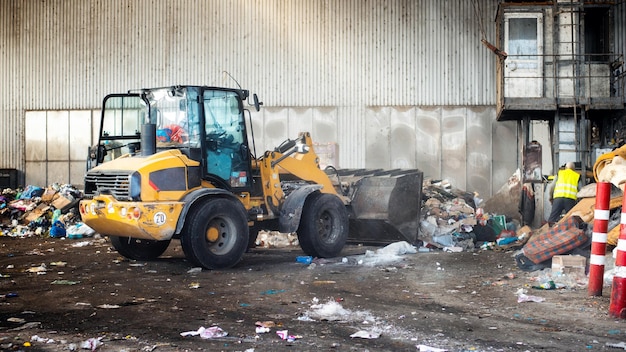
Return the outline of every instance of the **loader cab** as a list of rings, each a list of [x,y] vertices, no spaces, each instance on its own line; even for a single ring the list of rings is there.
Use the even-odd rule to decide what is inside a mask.
[[[221,180],[225,181],[230,188],[248,188],[251,184],[251,155],[248,145],[242,100],[245,99],[236,91],[208,89],[202,92],[202,108],[204,112],[204,120],[203,151],[205,151],[204,160],[206,160],[206,171],[209,177],[215,176]]]
[[[124,156],[145,156],[169,149],[178,149],[190,159],[200,162],[201,178],[210,182],[221,188],[246,191],[251,185],[251,155],[249,150],[245,123],[243,102],[249,96],[246,90],[197,86],[176,86],[151,89],[145,89],[135,93],[109,95],[104,99],[98,145],[91,149],[87,168]]]

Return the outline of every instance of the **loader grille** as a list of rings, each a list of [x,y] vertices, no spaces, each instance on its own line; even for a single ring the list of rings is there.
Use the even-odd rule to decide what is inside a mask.
[[[84,193],[85,197],[92,197],[98,194],[111,194],[118,200],[127,201],[131,200],[130,184],[132,172],[109,172],[105,173],[101,172],[89,172],[85,177],[85,191]]]

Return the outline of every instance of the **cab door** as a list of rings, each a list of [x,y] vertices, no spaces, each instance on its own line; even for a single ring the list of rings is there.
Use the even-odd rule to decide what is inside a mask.
[[[205,90],[203,96],[203,105],[205,120],[206,173],[217,177],[230,188],[237,189],[248,189],[251,184],[251,166],[242,103],[238,96],[235,92],[219,90]]]

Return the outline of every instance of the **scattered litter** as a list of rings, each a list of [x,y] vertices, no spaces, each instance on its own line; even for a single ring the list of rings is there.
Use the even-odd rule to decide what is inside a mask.
[[[521,294],[518,297],[518,303],[529,302],[538,302],[538,303],[546,301],[545,300],[545,298],[531,295]]]
[[[608,347],[615,348],[619,348],[625,350],[626,350],[626,342],[612,343],[607,342],[606,345]]]
[[[18,331],[22,330],[40,328],[41,326],[41,322],[28,322],[18,327],[10,329],[10,330],[7,331]]]
[[[445,349],[437,348],[425,345],[416,345],[417,349],[421,352],[445,352],[449,350]]]
[[[556,289],[556,286],[554,281],[552,280],[548,280],[548,281],[540,283],[541,284],[532,286],[533,289],[548,290],[552,290]]]
[[[51,284],[62,285],[75,285],[80,283],[80,281],[62,280],[55,280],[51,282]]]
[[[47,270],[47,268],[45,264],[41,264],[40,266],[36,267],[32,267],[26,270],[26,271],[30,273],[35,273],[40,274],[43,273],[44,275]]]
[[[99,338],[91,338],[81,343],[81,349],[91,349],[89,350],[94,351],[99,347],[103,345],[101,341],[102,337],[97,337]]]
[[[402,255],[407,254],[413,254],[417,253],[416,247],[412,245],[405,241],[398,241],[400,242],[395,242],[375,251],[377,255],[378,254]]]
[[[66,234],[67,238],[72,239],[77,239],[87,237],[91,237],[95,234],[95,230],[82,222],[71,225],[66,228]]]
[[[217,326],[213,326],[208,328],[201,327],[196,331],[189,331],[180,333],[180,335],[184,337],[189,336],[199,336],[203,339],[207,339],[224,337],[229,334]]]
[[[296,262],[298,263],[307,264],[307,265],[312,263],[313,259],[313,257],[311,256],[297,256],[296,258]]]
[[[57,342],[53,339],[51,338],[44,338],[37,335],[33,335],[30,339],[30,342],[35,342],[49,344]]]
[[[67,264],[67,262],[59,261],[55,262],[51,262],[50,265],[52,266],[61,267],[65,267]]]
[[[200,267],[195,267],[190,269],[186,272],[189,274],[194,274],[202,272],[202,268]]]
[[[342,258],[342,263],[346,263],[354,265],[356,264],[360,265],[362,264],[370,266],[383,265],[392,262],[398,261],[402,259],[402,255],[407,254],[412,254],[417,253],[417,248],[405,241],[397,241],[375,251],[367,250],[365,254]]]
[[[76,248],[80,247],[84,247],[92,244],[88,241],[81,241],[72,244],[72,247],[76,247]]]
[[[22,324],[26,322],[25,319],[21,318],[11,317],[7,319],[7,322],[17,323]]]
[[[286,341],[292,342],[296,340],[297,339],[302,338],[302,336],[296,335],[290,335],[288,334],[288,330],[280,330],[276,332],[277,336],[283,340],[288,340]]]
[[[350,335],[351,338],[357,338],[372,339],[376,339],[380,337],[380,333],[373,332],[362,330],[361,330]]]
[[[255,330],[257,334],[266,333],[270,332],[271,330],[270,328],[261,326],[256,326]]]
[[[257,321],[255,324],[255,325],[260,327],[271,328],[276,326],[276,325],[274,321]]]
[[[197,289],[200,288],[200,283],[198,282],[193,282],[189,284],[189,288],[193,289]]]
[[[361,322],[368,321],[370,322],[375,320],[369,311],[353,311],[343,308],[342,305],[334,300],[330,300],[323,304],[315,304],[311,305],[310,310],[305,311],[305,316],[313,320],[316,319],[330,321],[344,321]],[[302,321],[306,319],[298,319]]]
[[[96,307],[103,309],[117,309],[121,307],[122,306],[117,305],[107,304],[101,304],[103,305],[99,305]]]
[[[262,295],[271,295],[279,293],[282,293],[286,291],[285,289],[276,290],[270,289],[271,290],[267,290],[260,293]]]
[[[299,243],[296,233],[281,233],[277,231],[260,231],[254,244],[258,247],[265,248],[275,248],[298,247]]]

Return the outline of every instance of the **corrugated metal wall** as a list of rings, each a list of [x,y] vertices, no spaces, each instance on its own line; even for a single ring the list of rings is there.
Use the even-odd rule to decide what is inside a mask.
[[[179,84],[234,84],[221,72],[227,70],[246,87],[264,94],[267,105],[275,106],[375,106],[404,105],[431,106],[454,105],[492,105],[496,96],[493,89],[495,56],[480,43],[481,30],[471,1],[445,0],[418,1],[242,0],[237,1],[203,0],[161,1],[142,0],[122,1],[95,0],[89,1],[28,1],[10,0],[0,2],[3,44],[3,85],[7,94],[0,95],[0,107],[15,106],[27,110],[52,109],[75,109],[98,106],[103,95],[133,88]],[[497,1],[481,0],[489,35],[493,38],[493,17]]]
[[[616,6],[614,11],[615,31],[615,53],[621,53],[626,56],[626,0],[620,0]],[[621,88],[623,93],[623,89],[626,88],[626,77],[622,76],[621,82],[622,86]],[[626,67],[625,69],[623,65],[621,73],[626,72]],[[626,58],[622,57],[622,61]],[[626,94],[624,94],[624,95],[626,99]]]
[[[308,124],[319,131],[315,137],[318,142],[336,142],[340,149],[339,157],[343,167],[362,167],[386,163],[390,165],[414,163],[395,156],[412,154],[418,168],[421,160],[431,162],[433,172],[441,177],[460,177],[461,186],[475,175],[495,183],[506,180],[516,166],[515,155],[507,156],[503,164],[496,162],[500,145],[510,145],[510,140],[499,141],[498,126],[491,106],[495,103],[495,57],[481,43],[481,18],[488,41],[495,41],[493,21],[498,0],[481,0],[477,2],[483,18],[476,17],[473,1],[443,0],[345,0],[191,0],[169,1],[143,0],[35,1],[3,0],[0,4],[0,167],[26,169],[25,154],[25,128],[25,111],[64,111],[98,109],[104,95],[134,88],[180,84],[236,85],[223,71],[228,71],[246,88],[260,94],[266,108],[256,136],[259,140],[272,142],[294,136]],[[422,116],[439,122],[440,140],[431,142],[429,153],[442,158],[436,161],[422,152],[422,140],[433,138],[420,128]],[[468,157],[475,162],[492,156],[495,166],[476,168],[462,165]],[[411,152],[395,137],[406,132],[391,126],[409,125]],[[477,128],[491,131],[478,148],[469,130]],[[291,123],[287,135],[274,128],[286,116],[299,123]],[[383,150],[368,144],[372,137],[386,137]],[[457,140],[464,128],[467,136],[456,150],[447,139]],[[55,126],[46,129],[54,134]]]

